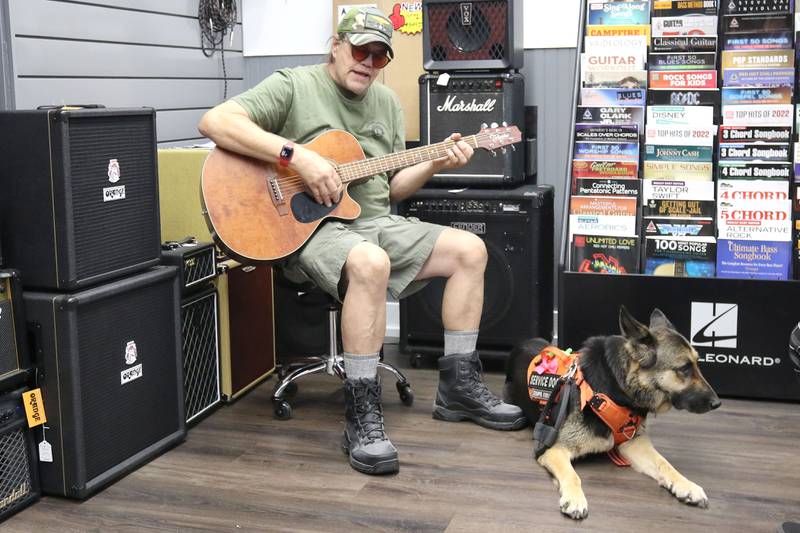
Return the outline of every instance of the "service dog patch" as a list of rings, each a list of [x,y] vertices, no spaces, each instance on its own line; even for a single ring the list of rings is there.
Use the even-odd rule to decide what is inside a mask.
[[[544,404],[546,403],[556,387],[561,376],[567,372],[576,356],[569,350],[565,351],[553,346],[547,346],[531,360],[527,372],[527,379],[529,396],[531,400]]]

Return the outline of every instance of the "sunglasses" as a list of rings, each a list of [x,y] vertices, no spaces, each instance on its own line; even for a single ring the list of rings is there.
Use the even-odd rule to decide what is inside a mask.
[[[387,50],[383,50],[379,52],[371,51],[368,46],[364,45],[360,46],[354,45],[350,42],[351,54],[356,61],[361,62],[367,59],[368,56],[372,55],[372,65],[374,68],[381,69],[385,67],[390,61]]]

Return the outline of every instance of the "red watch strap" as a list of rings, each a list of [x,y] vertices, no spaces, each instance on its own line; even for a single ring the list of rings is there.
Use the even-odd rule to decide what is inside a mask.
[[[292,141],[288,141],[281,149],[278,162],[282,167],[288,167],[294,153],[294,144]]]

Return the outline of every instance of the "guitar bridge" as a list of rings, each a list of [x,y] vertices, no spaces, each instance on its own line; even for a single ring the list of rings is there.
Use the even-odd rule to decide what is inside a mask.
[[[274,206],[277,208],[279,215],[283,216],[288,214],[288,209],[278,181],[276,177],[271,177],[267,179],[269,192]]]

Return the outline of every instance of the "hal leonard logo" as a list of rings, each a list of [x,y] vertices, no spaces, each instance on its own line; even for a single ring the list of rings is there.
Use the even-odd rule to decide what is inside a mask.
[[[736,348],[738,331],[738,305],[725,303],[692,302],[691,313],[691,343],[695,346],[704,346],[722,348]]]

